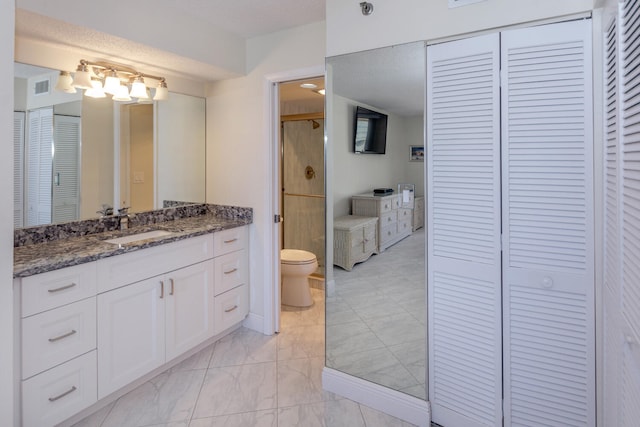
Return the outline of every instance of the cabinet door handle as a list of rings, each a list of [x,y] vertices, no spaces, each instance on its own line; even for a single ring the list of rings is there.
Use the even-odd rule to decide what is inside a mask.
[[[50,402],[54,402],[60,399],[77,390],[76,386],[72,386],[69,390],[57,396],[53,397],[49,397],[48,399]]]
[[[169,278],[170,282],[171,288],[170,286],[170,291],[169,295],[174,295],[174,280],[173,278]]]
[[[71,330],[71,331],[59,336],[51,338],[48,339],[49,342],[55,342],[65,338],[73,335],[77,333],[77,331],[75,330]]]
[[[160,295],[160,299],[163,299],[164,297],[164,281],[160,281],[161,289]]]
[[[238,307],[238,305],[234,305],[234,306],[228,309],[225,309],[225,313],[228,313],[233,311],[237,309]]]
[[[224,243],[227,244],[235,242],[239,239],[238,238],[234,238],[229,240],[224,240]]]
[[[71,284],[57,288],[53,289],[48,289],[49,294],[50,293],[53,293],[65,290],[76,286],[76,283],[71,283]]]
[[[233,268],[233,269],[224,272],[225,275],[231,274],[239,270],[237,268]]]

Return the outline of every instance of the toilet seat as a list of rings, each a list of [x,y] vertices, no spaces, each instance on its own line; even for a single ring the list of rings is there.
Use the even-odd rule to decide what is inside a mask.
[[[311,264],[316,262],[316,258],[315,254],[307,251],[294,249],[282,249],[281,252],[281,263],[291,265],[304,265]]]

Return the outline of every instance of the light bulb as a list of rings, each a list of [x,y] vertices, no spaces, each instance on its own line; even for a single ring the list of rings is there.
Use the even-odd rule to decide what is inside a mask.
[[[112,99],[115,101],[131,101],[131,98],[129,94],[128,87],[125,85],[120,85],[118,89]]]
[[[82,89],[92,89],[90,73],[86,64],[79,64],[75,73],[73,84],[74,87]]]
[[[120,80],[117,75],[116,71],[112,69],[106,72],[105,76],[104,92],[113,95],[115,95],[120,85]]]
[[[67,93],[76,93],[76,89],[72,85],[73,79],[69,72],[65,71],[60,71],[60,72],[55,88],[55,90]]]
[[[147,92],[146,90],[146,86],[142,77],[140,76],[136,76],[133,81],[130,96],[135,98],[144,99],[148,98]]]
[[[85,91],[85,96],[91,97],[94,98],[103,98],[107,97],[103,89],[102,84],[99,80],[93,80],[91,81],[92,85],[92,88]]]

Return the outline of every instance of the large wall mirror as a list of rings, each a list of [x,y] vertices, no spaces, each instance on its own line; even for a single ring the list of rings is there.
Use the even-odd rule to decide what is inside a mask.
[[[334,285],[326,294],[326,366],[426,400],[426,284],[425,280],[424,175],[423,149],[424,141],[425,50],[423,42],[402,45],[328,58],[327,63],[328,86],[332,91],[327,97],[327,120],[331,121],[328,137],[332,144],[333,214],[326,222],[333,230],[334,246],[332,258],[335,264],[332,273]],[[357,122],[356,111],[359,106],[387,116],[385,154],[355,154]],[[392,188],[398,205],[354,212],[354,197],[373,203],[382,199],[373,195],[376,188]],[[373,217],[381,227],[359,229],[358,217]],[[395,233],[399,240],[387,247],[380,247],[380,240],[388,233]],[[363,261],[353,265],[345,259],[369,251],[373,253]],[[405,198],[404,187],[414,190]],[[371,246],[374,233],[376,241],[379,247]],[[399,184],[410,184],[399,189]]]
[[[188,202],[201,203],[205,201],[205,99],[171,92],[168,100],[151,103],[120,103],[107,98],[90,98],[79,93],[69,94],[54,90],[58,75],[57,70],[16,63],[14,81],[14,226],[21,227],[88,219],[100,216],[105,207],[118,208],[128,206],[131,213],[162,208],[166,202]]]

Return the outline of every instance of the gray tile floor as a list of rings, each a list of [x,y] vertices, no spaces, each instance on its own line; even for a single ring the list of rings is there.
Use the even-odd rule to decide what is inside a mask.
[[[282,311],[281,333],[275,336],[267,336],[247,329],[241,328],[173,368],[161,374],[75,425],[75,427],[219,427],[289,427],[298,426],[311,427],[320,426],[333,427],[350,426],[380,427],[411,426],[406,423],[363,405],[322,390],[321,373],[324,363],[324,294],[322,290],[312,289],[315,303],[310,309],[286,309]]]
[[[326,327],[327,331],[327,366],[406,393],[425,400],[426,333],[425,256],[425,233],[423,228],[384,251],[357,265],[350,272],[334,266],[335,293],[327,297]]]

